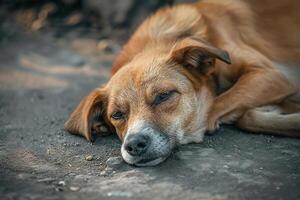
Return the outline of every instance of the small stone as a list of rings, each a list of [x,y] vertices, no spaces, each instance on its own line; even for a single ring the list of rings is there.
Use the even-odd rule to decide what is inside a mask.
[[[100,172],[100,175],[103,176],[107,176],[108,174],[109,173],[105,170],[104,170]]]
[[[108,160],[106,162],[107,167],[113,167],[119,165],[123,162],[123,159],[121,157],[117,156],[118,157],[112,157],[108,158]]]
[[[112,174],[113,170],[113,169],[108,166],[102,171],[101,171],[100,175],[103,176],[108,176]]]
[[[227,165],[222,166],[227,169],[230,167]]]
[[[85,160],[90,161],[94,160],[93,159],[93,156],[91,155],[89,155],[85,157]]]
[[[66,185],[65,181],[59,181],[58,184],[60,186],[65,186]]]
[[[79,191],[80,189],[80,187],[75,186],[71,186],[69,189],[72,191]]]

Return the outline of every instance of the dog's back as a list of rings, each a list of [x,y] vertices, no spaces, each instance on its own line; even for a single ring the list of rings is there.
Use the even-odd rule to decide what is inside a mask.
[[[183,37],[194,36],[208,40],[216,46],[227,49],[229,44],[233,49],[232,45],[242,48],[247,45],[256,49],[275,62],[300,64],[300,55],[299,57],[300,42],[299,38],[300,34],[300,2],[296,0],[287,1],[283,0],[271,1],[273,0],[248,0],[244,1],[234,0],[205,0],[192,4],[186,4],[162,9],[144,21],[124,47],[122,52],[118,57],[115,62],[112,69],[113,74],[121,67],[128,62],[137,54],[153,41],[166,40],[174,41],[174,37],[180,39]]]
[[[254,21],[255,28],[262,38],[270,43],[274,48],[268,48],[266,52],[272,59],[281,62],[295,63],[300,64],[300,39],[300,1],[296,0],[275,0],[277,1],[269,0],[247,0],[246,2],[253,13]]]

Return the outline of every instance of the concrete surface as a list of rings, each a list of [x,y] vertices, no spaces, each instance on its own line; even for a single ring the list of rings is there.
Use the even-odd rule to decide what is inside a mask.
[[[260,199],[267,200],[284,199],[293,200],[300,199],[300,141],[296,139],[251,134],[242,132],[233,127],[222,127],[214,136],[207,136],[202,144],[195,144],[183,146],[177,149],[167,161],[155,167],[139,168],[129,166],[120,159],[120,143],[117,136],[97,137],[95,144],[90,144],[82,138],[63,132],[63,124],[69,114],[82,97],[92,89],[108,80],[110,65],[116,51],[105,52],[97,47],[97,41],[92,39],[65,37],[57,39],[49,33],[23,33],[18,27],[10,26],[10,31],[1,31],[2,35],[0,51],[0,162],[0,199],[121,199],[168,199],[172,200],[227,199]],[[86,161],[85,156],[92,156],[92,161]],[[118,45],[113,43],[114,49],[119,49]]]

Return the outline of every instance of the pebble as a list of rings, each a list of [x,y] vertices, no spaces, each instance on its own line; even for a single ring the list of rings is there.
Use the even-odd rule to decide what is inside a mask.
[[[227,165],[222,166],[227,169],[230,167]]]
[[[77,142],[76,144],[75,142],[75,146],[79,146],[81,145]]]
[[[75,186],[71,186],[69,189],[72,191],[79,191],[80,189],[80,187]]]
[[[60,186],[65,186],[66,185],[65,181],[59,181],[58,184]]]
[[[106,160],[106,165],[109,167],[113,167],[119,165],[123,162],[123,159],[119,156],[115,157],[112,157],[108,158],[107,162]]]
[[[113,173],[113,169],[111,167],[107,166],[102,172],[101,170],[100,176],[108,176],[112,174]]]
[[[100,172],[100,175],[103,176],[107,176],[108,174],[109,173],[105,170],[104,170]]]
[[[89,155],[85,157],[85,160],[90,161],[94,160],[93,159],[93,156],[91,155]]]

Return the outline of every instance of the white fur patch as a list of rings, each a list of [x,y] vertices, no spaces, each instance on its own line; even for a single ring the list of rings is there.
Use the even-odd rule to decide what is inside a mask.
[[[182,144],[197,143],[201,143],[203,140],[205,131],[207,130],[204,129],[199,129],[199,130],[191,134],[186,135],[179,141],[181,145]]]

